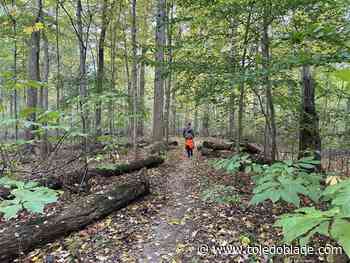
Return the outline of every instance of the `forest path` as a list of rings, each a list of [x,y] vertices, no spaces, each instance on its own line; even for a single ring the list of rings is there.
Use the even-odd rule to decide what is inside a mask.
[[[150,231],[151,238],[147,243],[143,244],[143,254],[139,255],[138,262],[150,262],[154,263],[159,262],[167,262],[170,258],[174,260],[182,251],[184,246],[184,242],[190,239],[194,229],[193,223],[190,215],[192,211],[197,205],[199,201],[196,197],[196,186],[195,172],[194,168],[197,162],[196,157],[189,159],[184,154],[183,148],[180,145],[176,150],[169,154],[169,163],[173,168],[166,176],[163,187],[166,201],[166,205],[159,211],[158,215],[151,224]]]

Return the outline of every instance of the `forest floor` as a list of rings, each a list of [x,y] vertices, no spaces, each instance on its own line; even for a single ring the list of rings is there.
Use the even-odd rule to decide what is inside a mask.
[[[96,263],[135,262],[169,262],[173,263],[186,262],[192,263],[203,262],[271,262],[267,256],[253,255],[246,255],[242,253],[219,254],[214,252],[211,247],[228,245],[238,246],[271,246],[280,244],[281,233],[273,228],[273,224],[279,215],[289,210],[288,206],[273,206],[268,202],[257,207],[248,205],[252,195],[253,184],[249,175],[242,173],[237,174],[237,180],[231,175],[214,170],[205,158],[199,156],[195,151],[195,157],[191,160],[186,157],[181,144],[177,148],[168,152],[166,162],[158,168],[147,170],[147,176],[150,181],[151,189],[151,194],[121,210],[114,212],[106,218],[84,229],[34,251],[22,257],[18,262],[42,262],[47,255],[53,256],[57,262],[92,262]],[[93,191],[106,188],[113,183],[121,183],[128,181],[141,180],[144,175],[133,173],[116,177],[94,179]],[[204,195],[217,196],[224,194],[219,186],[231,186],[234,192],[230,194],[231,201],[224,203],[207,200]],[[294,256],[292,262],[318,262],[326,260],[320,256],[308,257]],[[280,259],[275,258],[274,262],[286,262]],[[75,196],[69,198],[74,201]]]

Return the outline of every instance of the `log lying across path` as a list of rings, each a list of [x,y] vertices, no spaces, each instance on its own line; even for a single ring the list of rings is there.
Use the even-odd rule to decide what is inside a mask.
[[[74,191],[79,191],[75,188],[80,185],[83,179],[86,185],[90,179],[97,176],[108,177],[121,175],[125,173],[129,173],[137,171],[143,168],[148,168],[146,169],[157,167],[165,161],[161,157],[155,156],[151,156],[145,159],[136,160],[129,163],[118,164],[114,165],[109,165],[105,167],[101,167],[97,168],[89,169],[87,173],[84,178],[84,171],[80,170],[75,171],[64,175],[59,178],[47,177],[42,179],[38,181],[40,185],[42,185],[52,189],[59,190],[57,189],[67,188]]]
[[[99,176],[103,176],[107,177],[120,175],[125,173],[129,173],[140,170],[145,167],[147,169],[156,167],[163,163],[164,159],[160,157],[156,156],[151,156],[146,159],[136,160],[129,163],[122,164],[116,165],[113,167],[103,168],[103,167],[92,169],[90,169],[88,173],[88,177],[99,175]]]
[[[0,244],[0,263],[10,262],[22,253],[26,253],[37,247],[44,245],[70,233],[79,230],[92,223],[107,216],[112,212],[126,206],[133,201],[149,193],[149,186],[148,182],[140,182],[136,183],[112,187],[111,191],[103,193],[98,193],[89,195],[71,204],[60,213],[47,217],[43,217],[23,224],[17,225],[1,233]]]

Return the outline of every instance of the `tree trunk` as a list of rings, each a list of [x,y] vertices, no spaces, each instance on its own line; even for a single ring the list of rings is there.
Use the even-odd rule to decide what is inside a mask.
[[[128,184],[117,186],[113,186],[111,191],[94,194],[84,197],[66,207],[62,212],[46,217],[36,219],[23,224],[18,224],[13,227],[8,229],[2,234],[0,242],[0,261],[4,263],[11,262],[15,258],[23,253],[27,253],[33,249],[39,247],[71,233],[79,230],[96,221],[105,217],[114,211],[123,208],[133,201],[149,193],[149,184],[146,182],[140,182],[138,183]]]
[[[209,110],[209,105],[207,102],[204,106],[204,108],[202,120],[202,126],[201,133],[203,137],[209,137],[209,122],[210,118],[209,114],[210,114]]]
[[[129,116],[131,115],[133,110],[132,97],[133,97],[132,90],[132,81],[130,76],[129,61],[128,49],[127,40],[127,32],[126,34],[127,26],[126,16],[125,14],[124,29],[123,27],[124,39],[124,53],[125,69],[127,84],[127,92],[128,96],[127,101],[127,113]],[[132,126],[132,118],[129,117],[128,121],[127,130],[127,134],[132,134],[133,129]],[[132,136],[129,136],[129,143],[132,144]]]
[[[243,134],[243,128],[244,106],[245,86],[245,82],[243,81],[240,86],[239,89],[240,93],[239,95],[238,116],[238,123],[237,132],[236,143],[236,147],[239,151],[239,149]],[[241,61],[240,70],[241,74],[245,77],[246,67],[246,59],[248,47],[249,35],[251,25],[252,7],[251,5],[245,28],[244,39],[244,45],[243,43],[244,48]]]
[[[235,103],[235,98],[233,94],[230,96],[229,105],[229,124],[228,133],[228,137],[232,139],[235,137]]]
[[[137,125],[138,103],[138,87],[137,83],[138,81],[137,66],[138,62],[137,53],[137,29],[136,18],[137,14],[136,11],[136,0],[132,0],[132,8],[131,12],[132,16],[132,26],[131,30],[132,46],[132,97],[133,106],[132,111],[132,143],[135,156],[135,159],[137,159],[137,141],[136,143],[137,135]]]
[[[40,71],[39,67],[40,67],[39,63],[40,55],[40,31],[36,30],[31,33],[30,45],[29,50],[30,50],[28,58],[29,58],[28,65],[28,78],[33,81],[38,82],[40,81]],[[27,107],[34,112],[30,113],[27,119],[30,122],[36,122],[36,113],[35,113],[38,102],[38,89],[34,87],[27,87]],[[26,140],[30,140],[34,139],[34,135],[33,131],[37,128],[31,124],[26,130],[25,134]],[[38,12],[34,23],[40,22],[42,18],[42,0],[37,0],[37,8]]]
[[[276,135],[275,113],[273,101],[272,96],[272,87],[269,74],[270,64],[270,45],[269,47],[270,42],[268,32],[270,24],[269,20],[270,18],[270,11],[271,7],[270,4],[265,3],[264,10],[263,26],[262,39],[262,52],[263,62],[264,76],[264,80],[266,91],[266,113],[268,118],[266,120],[268,135],[271,142],[271,151],[270,153],[272,161],[275,161],[277,153]]]
[[[176,128],[177,130],[177,124],[176,126],[177,120],[177,111],[176,102],[177,104],[176,97],[176,75],[174,74],[173,73],[174,77],[174,86],[172,90],[171,101],[171,110],[172,122],[171,120],[172,126],[172,133],[175,137],[177,133]],[[198,125],[196,129],[198,130]]]
[[[83,23],[82,18],[82,12],[83,12],[81,0],[77,0],[76,14],[77,20],[77,34],[79,45],[80,64],[79,65],[79,94],[80,98],[79,105],[79,109],[81,113],[82,127],[83,133],[86,134],[87,132],[87,118],[88,118],[87,114],[86,105],[87,96],[86,69],[86,61],[87,47],[84,41]],[[84,136],[82,145],[84,152],[86,152],[87,146],[87,140]]]
[[[116,78],[117,71],[116,68],[116,43],[117,39],[116,34],[116,25],[119,24],[120,20],[121,12],[119,12],[117,21],[113,20],[111,28],[111,79],[111,85],[110,90],[112,94],[115,92]],[[112,135],[114,134],[114,108],[113,101],[110,100],[108,103],[109,119],[109,134]]]
[[[143,117],[145,110],[145,82],[145,74],[146,64],[144,60],[146,55],[147,50],[144,46],[142,49],[141,60],[140,70],[139,77],[139,109],[141,116],[138,120],[138,128],[137,135],[140,136],[144,136],[144,122]]]
[[[170,107],[171,103],[172,81],[172,70],[173,56],[173,52],[172,45],[173,41],[172,32],[173,34],[172,26],[172,22],[174,15],[173,5],[173,1],[171,0],[171,1],[168,8],[167,15],[167,22],[168,20],[167,29],[167,40],[168,62],[168,68],[166,86],[166,90],[165,95],[166,99],[165,110],[164,120],[165,130],[166,141],[168,142],[169,138],[170,124]]]
[[[45,84],[45,86],[40,88],[40,105],[43,111],[47,111],[48,109],[48,90],[49,70],[50,70],[49,65],[50,61],[49,54],[49,45],[47,37],[44,33],[42,36],[43,42],[44,59],[43,70],[43,81]],[[43,134],[43,136],[41,144],[41,155],[43,159],[46,159],[49,151],[48,134],[46,129]],[[43,125],[47,125],[47,123],[43,123]]]
[[[156,49],[155,58],[156,64],[155,69],[154,92],[153,122],[153,140],[155,141],[162,140],[163,136],[163,119],[164,97],[164,51],[165,45],[166,17],[166,0],[158,0],[157,3],[156,31],[155,41]]]
[[[17,83],[17,22],[15,18],[11,16],[11,18],[13,26],[14,43],[13,56],[13,68],[14,82],[13,101],[14,112],[15,122],[15,136],[16,142],[18,139],[18,94],[16,85]],[[12,7],[14,8],[16,3],[15,2],[17,1],[13,0],[12,3]]]
[[[302,68],[302,81],[303,85],[302,90],[302,97],[301,112],[299,130],[299,158],[306,156],[314,156],[314,159],[321,160],[321,140],[319,130],[319,120],[318,115],[316,110],[315,97],[315,88],[314,81],[312,77],[311,69],[309,65],[304,65]]]
[[[104,49],[106,33],[108,27],[109,21],[107,14],[108,4],[108,0],[104,0],[103,2],[102,13],[102,23],[100,36],[98,46],[98,59],[97,64],[98,62],[96,90],[98,98],[95,115],[96,135],[97,136],[101,136],[102,134],[102,129],[101,125],[102,119],[102,100],[99,98],[101,97],[103,92],[104,72]]]

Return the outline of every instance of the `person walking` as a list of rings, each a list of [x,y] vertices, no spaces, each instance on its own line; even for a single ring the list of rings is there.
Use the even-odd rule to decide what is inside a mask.
[[[192,128],[190,121],[185,128],[183,130],[183,136],[185,139],[185,149],[187,153],[188,158],[191,158],[193,155],[193,150],[195,145],[194,144],[194,132]]]

